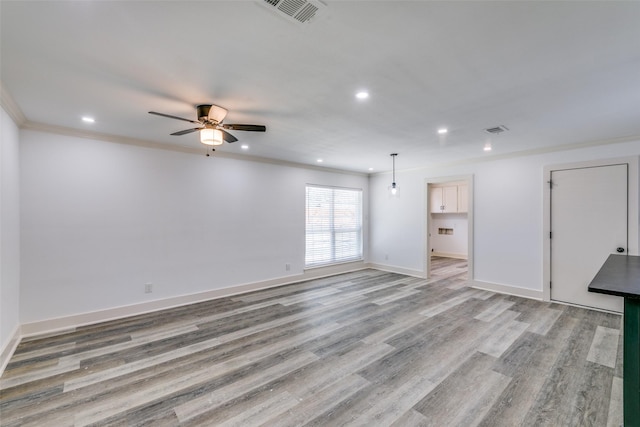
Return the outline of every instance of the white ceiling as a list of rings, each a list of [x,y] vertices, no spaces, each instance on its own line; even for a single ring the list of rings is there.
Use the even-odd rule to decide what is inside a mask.
[[[448,163],[530,150],[640,136],[640,2],[533,2],[329,1],[312,22],[303,25],[292,23],[263,5],[261,1],[1,1],[1,82],[31,124],[52,125],[168,144],[200,147],[197,133],[171,137],[169,133],[194,126],[187,123],[146,114],[152,110],[195,120],[195,104],[215,103],[230,110],[225,123],[266,124],[266,134],[234,131],[239,143],[225,145],[219,150],[241,154],[240,143],[250,144],[250,155],[316,165],[316,158],[324,159],[323,166],[367,173],[370,166],[377,172],[391,169],[390,153],[398,152],[397,169]],[[496,137],[483,129],[504,124],[511,130]],[[360,102],[353,95],[364,88],[370,92],[370,99]],[[95,124],[82,123],[83,115],[95,116]],[[435,132],[442,126],[450,130],[444,138]],[[485,143],[492,143],[493,152],[483,153]]]

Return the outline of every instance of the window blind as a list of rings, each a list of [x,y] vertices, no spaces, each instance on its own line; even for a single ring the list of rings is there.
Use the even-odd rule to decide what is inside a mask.
[[[315,186],[307,185],[306,190],[306,233],[305,266],[310,267],[343,262],[362,260],[362,190]]]

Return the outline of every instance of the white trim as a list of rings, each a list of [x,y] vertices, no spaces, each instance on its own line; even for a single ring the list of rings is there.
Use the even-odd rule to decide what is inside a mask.
[[[474,280],[470,280],[469,285],[476,289],[486,290],[503,294],[512,295],[520,297],[542,301],[543,299],[543,293],[542,291],[530,289],[507,285]]]
[[[109,142],[202,155],[202,146],[184,146],[157,142],[83,130],[29,121],[15,102],[2,86],[0,81],[0,104],[20,128],[69,136],[99,140]],[[430,168],[443,168],[530,156],[592,147],[630,142],[640,140],[640,135],[632,135],[622,137],[603,139],[571,144],[556,145],[495,155],[491,155],[447,162],[425,165],[413,168],[397,169],[396,172],[407,172],[423,170]],[[367,173],[341,169],[337,169],[270,158],[220,151],[216,151],[215,157],[228,158],[286,166],[351,175],[361,176],[390,175],[390,171]]]
[[[74,330],[75,328],[93,324],[177,307],[225,297],[297,283],[308,280],[331,276],[370,268],[420,278],[425,278],[421,271],[388,265],[358,262],[358,263],[345,264],[307,271],[302,274],[289,276],[204,292],[109,309],[24,324],[18,327],[9,343],[1,355],[1,375],[22,338],[37,337]],[[474,288],[542,301],[542,292],[513,286],[471,280],[467,283]]]
[[[355,262],[364,262],[364,258],[360,256],[360,258],[348,260],[346,261],[340,261],[323,264],[312,265],[308,266],[304,266],[304,271],[306,272],[312,270],[324,268],[327,268],[344,264],[351,264]]]
[[[74,129],[60,126],[44,124],[30,121],[25,121],[18,126],[23,129],[74,137],[135,146],[147,148],[158,149],[192,154],[203,155],[203,145],[198,145],[188,146],[156,142],[152,141],[83,130]],[[262,157],[245,154],[240,154],[218,150],[215,150],[215,157],[271,164],[328,172],[360,176],[368,176],[368,173],[323,167],[283,160]]]
[[[441,169],[458,166],[511,159],[557,152],[567,151],[593,147],[632,142],[640,140],[640,135],[629,135],[627,136],[594,140],[579,143],[555,145],[506,153],[497,155],[490,155],[447,162],[428,164],[412,168],[396,169],[396,173],[401,172],[423,171],[426,169]],[[380,172],[370,173],[370,175],[390,175],[392,172]]]
[[[21,332],[21,328],[18,324],[15,329],[10,340],[8,342],[6,346],[2,350],[0,354],[0,377],[3,374],[6,367],[9,362],[22,338]]]
[[[157,311],[245,293],[296,283],[307,280],[360,270],[368,268],[368,265],[362,262],[357,262],[316,269],[299,274],[262,281],[233,286],[225,288],[179,296],[142,303],[56,318],[23,324],[21,328],[22,337],[27,337],[66,330],[71,328],[89,325]]]
[[[14,100],[7,90],[5,88],[0,80],[0,104],[3,108],[16,124],[19,127],[28,121],[17,103]]]
[[[429,277],[431,270],[431,243],[430,234],[431,202],[431,187],[446,183],[466,184],[468,188],[467,195],[468,208],[466,213],[467,217],[468,238],[466,258],[468,262],[468,276],[469,280],[473,280],[474,274],[474,243],[473,239],[474,233],[474,174],[469,175],[463,175],[443,177],[426,178],[424,182],[425,189],[424,195],[425,199],[424,204],[424,217],[425,233],[423,241],[424,254],[423,255],[423,277]],[[459,254],[456,258],[460,258]]]
[[[304,270],[344,263],[363,261],[365,234],[364,236],[365,222],[364,193],[363,188],[331,186],[307,183],[305,187],[305,237]],[[348,227],[339,221],[339,215],[336,216],[336,203],[341,203],[359,212],[355,222]],[[309,221],[311,211],[318,202],[318,198],[322,200],[330,199],[329,213],[322,209],[323,213],[320,222],[314,221]],[[341,251],[336,251],[340,246],[336,244],[335,235],[343,232],[356,233],[356,238],[352,238],[347,242],[340,242],[347,245],[343,248],[348,252],[347,248],[351,249],[350,256]],[[325,236],[328,232],[331,236],[329,248],[325,248],[323,244],[316,246],[315,236]],[[339,197],[340,193],[345,197]]]
[[[373,263],[369,263],[368,266],[370,268],[382,271],[391,272],[419,278],[427,278],[422,271],[400,267],[389,265]]]
[[[30,121],[26,118],[19,107],[2,86],[0,81],[1,96],[0,103],[20,128],[69,136],[92,139],[116,143],[202,155],[202,146],[185,146],[151,141],[52,125]],[[396,170],[396,172],[407,172],[432,168],[443,168],[530,156],[592,147],[630,142],[640,140],[640,135],[631,135],[622,137],[603,139],[571,144],[556,145],[495,155],[490,155],[448,162],[425,165],[419,167]],[[217,157],[228,158],[315,170],[359,176],[387,175],[392,172],[362,172],[331,168],[276,159],[221,151],[217,150],[215,156]]]
[[[549,302],[556,304],[574,307],[583,309],[596,311],[613,314],[621,316],[625,313],[621,312],[603,309],[595,307],[587,306],[583,305],[575,304],[568,302],[567,302],[555,300]]]
[[[442,253],[444,252],[431,252],[431,256],[436,256],[450,258],[467,260],[468,258],[467,254],[444,253]]]

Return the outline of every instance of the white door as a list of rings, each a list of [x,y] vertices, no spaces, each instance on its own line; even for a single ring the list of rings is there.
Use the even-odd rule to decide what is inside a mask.
[[[587,292],[587,287],[610,253],[627,252],[628,172],[628,164],[602,166],[551,171],[551,299],[591,307],[620,312],[623,308],[623,298]]]

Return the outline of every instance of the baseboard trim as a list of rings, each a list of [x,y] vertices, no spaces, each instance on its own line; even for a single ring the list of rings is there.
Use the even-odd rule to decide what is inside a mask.
[[[22,338],[21,333],[21,328],[19,324],[15,329],[10,340],[9,340],[7,344],[0,354],[0,377],[3,374],[6,367],[9,362]]]
[[[458,259],[462,259],[466,260],[468,258],[466,254],[445,253],[441,252],[433,252],[432,251],[431,256],[436,256],[450,258]]]
[[[423,271],[408,269],[400,267],[389,265],[373,263],[369,263],[367,267],[378,270],[383,271],[401,274],[419,278],[425,278],[425,275]]]
[[[27,337],[38,336],[46,334],[72,330],[78,327],[119,319],[206,301],[295,283],[307,280],[330,276],[370,268],[365,262],[357,262],[317,268],[305,271],[301,274],[297,274],[271,279],[197,293],[173,297],[142,303],[68,316],[27,323],[21,325],[21,337]]]
[[[125,306],[27,323],[18,326],[12,338],[2,353],[0,360],[1,374],[16,348],[22,338],[37,336],[65,331],[71,331],[78,327],[119,319],[206,301],[300,282],[370,268],[420,278],[425,278],[423,271],[388,265],[373,263],[356,262],[306,270],[302,274],[298,274],[202,292]],[[543,300],[543,292],[530,289],[473,280],[469,284],[474,288],[538,300]]]
[[[549,300],[548,302],[556,304],[564,305],[574,307],[602,312],[607,313],[623,316],[625,312],[621,311],[608,310],[595,307],[588,306],[570,303],[568,302],[553,300]]]
[[[543,299],[543,292],[541,291],[513,286],[486,282],[475,280],[469,282],[470,286],[476,289],[486,290],[503,294],[512,295],[542,301]]]

